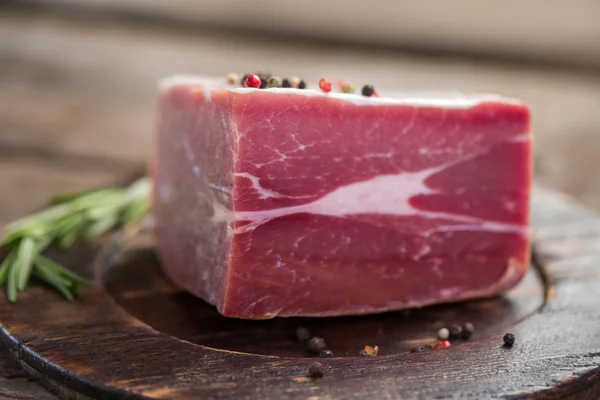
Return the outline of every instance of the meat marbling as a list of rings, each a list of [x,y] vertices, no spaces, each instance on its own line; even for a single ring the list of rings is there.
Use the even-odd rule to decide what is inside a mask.
[[[161,83],[156,157],[152,170],[155,183],[153,207],[157,245],[164,271],[175,283],[216,306],[221,315],[258,320],[278,316],[329,316],[374,313],[495,295],[510,289],[522,278],[529,264],[529,199],[532,174],[529,108],[518,101],[491,95],[408,95],[382,98],[294,89],[257,89],[228,86],[224,81],[189,77],[170,77]]]

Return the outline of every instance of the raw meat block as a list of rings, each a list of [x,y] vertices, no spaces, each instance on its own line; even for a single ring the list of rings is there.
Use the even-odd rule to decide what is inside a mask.
[[[176,76],[161,82],[157,147],[153,173],[155,184],[153,213],[155,217],[157,246],[164,270],[174,282],[217,307],[221,315],[258,320],[278,316],[328,316],[373,313],[495,295],[513,287],[523,276],[529,264],[529,202],[532,168],[529,108],[517,101],[492,95],[402,96],[375,99],[357,95],[294,89],[257,89],[228,86],[222,81]]]

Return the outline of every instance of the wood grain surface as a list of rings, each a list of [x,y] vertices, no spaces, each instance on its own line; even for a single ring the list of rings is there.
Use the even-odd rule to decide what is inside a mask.
[[[531,275],[506,297],[371,316],[344,318],[293,318],[268,321],[238,321],[220,317],[211,307],[173,287],[160,273],[148,239],[138,236],[126,242],[114,241],[105,246],[93,264],[94,249],[76,248],[65,254],[61,261],[89,277],[95,274],[97,286],[86,291],[77,303],[68,303],[46,287],[35,285],[13,306],[0,299],[0,335],[8,348],[43,385],[63,398],[134,399],[175,399],[179,400],[235,398],[240,399],[394,399],[519,398],[542,399],[553,398],[594,399],[600,397],[600,245],[600,215],[555,192],[536,187],[533,200],[534,258],[539,278]],[[414,353],[408,351],[413,346],[434,343],[437,330],[445,325],[472,321],[478,329],[469,341],[457,340],[450,349]],[[324,359],[309,355],[304,344],[293,337],[297,326],[304,326],[327,341],[337,357]],[[309,368],[316,360],[324,366],[325,376],[319,379],[308,378]],[[375,357],[359,357],[359,350],[366,344],[379,346],[380,354]],[[517,339],[513,347],[503,346],[502,335],[512,331]]]
[[[322,45],[254,35],[242,37],[224,32],[147,23],[49,11],[35,11],[1,7],[0,16],[0,225],[41,206],[55,193],[119,182],[143,169],[152,137],[155,85],[157,78],[176,72],[218,74],[234,70],[269,69],[286,74],[301,74],[309,80],[325,76],[343,76],[360,83],[373,83],[393,90],[422,88],[496,92],[521,98],[532,106],[536,143],[536,177],[542,183],[575,196],[589,206],[600,209],[600,185],[595,184],[600,166],[600,74],[551,68],[481,62],[472,58],[444,58],[408,55],[389,50],[375,50],[359,47]],[[52,397],[28,380],[18,366],[7,359],[6,351],[0,347],[0,398],[46,399]],[[592,246],[596,239],[592,237],[580,246]],[[561,240],[552,245],[560,250]],[[582,227],[574,225],[575,234]]]

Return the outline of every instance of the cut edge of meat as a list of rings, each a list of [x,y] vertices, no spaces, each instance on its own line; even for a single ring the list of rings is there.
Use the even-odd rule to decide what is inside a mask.
[[[158,121],[158,133],[155,145],[156,157],[150,164],[149,170],[158,185],[154,185],[152,198],[153,209],[171,216],[175,215],[166,203],[157,207],[163,200],[165,188],[160,186],[165,179],[170,186],[166,192],[189,207],[196,207],[197,211],[186,220],[169,222],[179,224],[179,228],[161,225],[159,221],[155,221],[155,234],[158,238],[166,236],[171,243],[179,243],[179,251],[157,247],[161,264],[168,266],[176,258],[179,268],[162,268],[169,278],[188,291],[196,294],[219,309],[223,307],[222,301],[227,277],[224,269],[203,265],[197,257],[190,260],[184,249],[191,244],[185,241],[186,232],[193,232],[199,228],[205,231],[204,237],[211,240],[211,250],[208,258],[227,266],[231,243],[230,237],[224,232],[230,231],[231,221],[231,199],[230,192],[232,184],[225,183],[232,175],[235,149],[227,148],[235,145],[222,133],[231,131],[225,126],[229,122],[228,107],[217,108],[215,101],[222,101],[229,107],[230,94],[218,95],[207,101],[201,87],[189,87],[185,85],[175,84],[168,87],[162,87],[158,106],[160,113]],[[205,155],[196,154],[197,143],[204,140],[209,141],[215,146],[212,163]],[[173,162],[172,157],[183,160],[189,164],[182,172],[163,167],[165,163]],[[192,183],[202,190],[191,193],[180,186]],[[179,127],[179,135],[174,140],[170,137],[173,124]],[[209,125],[213,127],[213,131],[203,131],[202,135],[198,135],[199,126]],[[210,172],[218,165],[221,170],[227,170],[215,178]],[[201,203],[195,193],[205,197]],[[176,105],[181,103],[187,107],[183,110]],[[161,173],[170,175],[159,179]],[[205,110],[205,115],[201,117],[200,110]],[[208,107],[198,107],[202,102]]]

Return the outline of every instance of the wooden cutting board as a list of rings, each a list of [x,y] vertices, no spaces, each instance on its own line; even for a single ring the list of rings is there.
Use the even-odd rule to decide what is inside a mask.
[[[294,318],[263,321],[245,321],[222,318],[211,306],[179,290],[162,276],[147,235],[139,235],[126,241],[117,238],[104,245],[99,253],[94,249],[80,247],[60,256],[63,262],[96,280],[97,286],[86,291],[78,302],[68,303],[42,285],[33,285],[14,306],[0,300],[1,336],[15,357],[43,385],[63,398],[76,399],[294,399],[329,400],[336,399],[489,398],[600,399],[600,216],[561,195],[538,187],[533,194],[533,222],[535,227],[534,266],[523,282],[505,297],[371,316],[339,318]],[[477,329],[470,341],[456,341],[450,349],[411,354],[411,347],[434,342],[439,327],[471,321]],[[308,328],[312,334],[323,337],[336,357],[323,360],[310,355],[294,333],[299,325]],[[317,380],[307,377],[308,370],[315,361],[324,364],[325,376]],[[365,345],[379,346],[379,356],[368,358],[357,355]],[[502,335],[512,331],[517,339],[513,348],[503,347]]]

